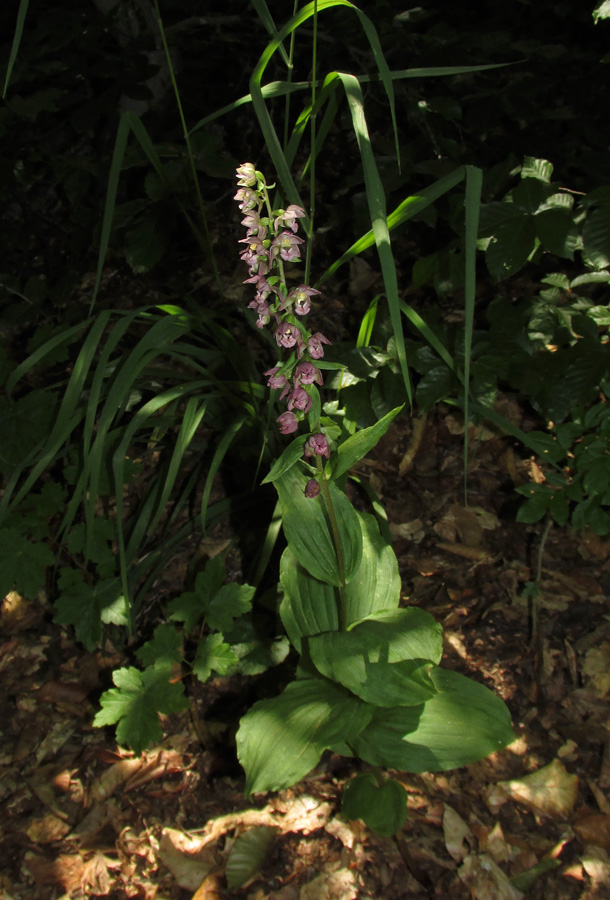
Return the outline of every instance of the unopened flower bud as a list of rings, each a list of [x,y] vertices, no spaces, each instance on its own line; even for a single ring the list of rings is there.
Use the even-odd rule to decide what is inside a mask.
[[[313,499],[319,495],[321,490],[320,486],[317,480],[313,479],[309,479],[307,483],[304,492],[304,496],[309,499]]]

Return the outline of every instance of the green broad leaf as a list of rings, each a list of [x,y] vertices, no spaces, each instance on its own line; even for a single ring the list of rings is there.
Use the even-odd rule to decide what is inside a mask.
[[[583,484],[587,493],[592,494],[602,494],[607,488],[610,483],[610,456],[603,456],[590,462],[584,475]]]
[[[43,543],[34,543],[29,538],[14,528],[2,528],[0,532],[0,592],[3,597],[11,591],[15,589],[20,593],[30,599],[35,599],[39,589],[46,582],[46,568],[55,564],[55,559],[49,547]]]
[[[445,365],[437,365],[426,372],[422,377],[418,383],[416,391],[416,399],[419,408],[424,411],[429,409],[437,403],[445,398],[453,391],[455,384],[455,380],[452,371]]]
[[[547,160],[526,156],[523,163],[521,174],[521,179],[537,179],[542,182],[550,184],[553,171],[553,165]]]
[[[296,438],[288,445],[277,460],[273,464],[268,475],[262,482],[262,484],[273,482],[286,472],[292,468],[303,455],[305,444],[311,434],[307,433]]]
[[[527,433],[528,439],[528,446],[534,449],[541,459],[555,463],[561,460],[565,454],[562,447],[558,443],[554,435],[544,432],[534,430]]]
[[[523,215],[498,226],[495,230],[486,252],[486,262],[490,273],[495,280],[500,280],[508,277],[521,269],[535,249],[536,245],[536,228],[533,216]]]
[[[195,585],[195,591],[185,592],[171,602],[168,607],[170,620],[183,622],[187,634],[193,631],[194,627],[203,617],[210,601],[220,589],[225,577],[225,569],[222,557],[218,556],[208,561],[203,572],[197,574]]]
[[[552,497],[552,492],[548,489],[544,492],[537,493],[529,499],[517,510],[516,521],[526,524],[538,522],[549,510],[551,505]]]
[[[610,266],[610,203],[605,203],[596,208],[587,217],[584,224],[582,233],[584,248],[584,252],[589,263],[596,269],[604,269]]]
[[[120,578],[101,579],[93,584],[84,581],[82,572],[76,570],[62,569],[58,584],[61,590],[55,605],[54,621],[60,624],[71,625],[75,628],[76,637],[90,652],[97,648],[101,639],[103,624],[128,625],[130,612],[128,604],[124,596]]]
[[[550,285],[558,288],[562,291],[567,292],[570,288],[570,281],[566,275],[562,273],[552,273],[541,279],[541,283]]]
[[[256,589],[249,585],[241,585],[235,582],[231,582],[222,586],[207,605],[204,616],[207,626],[215,631],[228,632],[232,629],[234,621],[251,610],[252,602]]]
[[[225,875],[229,891],[237,890],[249,882],[262,868],[269,854],[277,829],[271,826],[260,826],[250,829],[238,837],[228,854],[225,869]]]
[[[495,201],[493,202],[481,205],[478,234],[480,238],[492,237],[500,227],[515,225],[523,218],[523,211],[513,203],[505,202]]]
[[[601,18],[602,19],[610,18],[610,0],[603,0],[603,2],[594,10],[592,14],[596,25]]]
[[[163,735],[159,719],[159,713],[165,715],[181,712],[188,709],[188,701],[184,695],[182,683],[170,683],[170,671],[166,668],[147,668],[142,672],[135,668],[131,667],[117,670],[112,674],[115,687],[103,693],[100,699],[101,710],[95,716],[93,724],[98,727],[118,723],[116,734],[119,745],[131,748],[138,755],[152,743],[160,741]]]
[[[604,283],[610,282],[610,272],[607,270],[588,272],[574,278],[570,283],[570,287],[573,289],[585,284]]]
[[[571,211],[559,208],[544,209],[535,216],[535,222],[536,234],[544,249],[558,256],[572,260],[578,244],[578,232]]]
[[[127,232],[125,243],[125,256],[127,262],[135,274],[140,274],[149,270],[161,259],[167,248],[169,241],[169,233],[167,224],[163,219],[149,211],[148,215],[137,223],[135,227]]]
[[[535,213],[541,205],[545,202],[552,192],[552,188],[548,185],[535,178],[524,178],[512,192],[512,197],[514,204],[527,212],[531,214]]]
[[[391,663],[407,660],[426,660],[435,664],[440,662],[443,646],[443,635],[442,628],[429,613],[415,607],[382,610],[351,626],[350,632],[366,636],[365,640],[372,646],[376,645],[384,648],[383,652],[385,661]]]
[[[280,500],[284,532],[290,548],[301,564],[313,577],[339,587],[341,580],[337,559],[331,534],[323,491],[316,498],[310,499],[304,496],[307,478],[294,467],[275,481]],[[362,534],[356,512],[347,497],[331,482],[327,482],[333,506],[343,553],[346,583],[353,578],[360,564],[362,553]]]
[[[385,779],[380,785],[373,773],[359,774],[348,782],[343,791],[341,815],[349,820],[361,819],[371,829],[382,836],[390,837],[402,828],[407,816],[407,792],[401,784],[393,779]]]
[[[432,772],[455,768],[475,762],[506,746],[514,740],[509,711],[503,702],[485,687],[455,672],[436,669],[431,672],[431,677],[439,693],[420,707],[397,707],[393,709],[376,709],[368,726],[350,742],[356,754],[369,763],[411,772]]]
[[[280,566],[280,585],[284,595],[280,608],[280,616],[292,644],[300,653],[302,649],[302,638],[310,635],[339,630],[338,598],[334,587],[315,578],[306,571],[288,546],[282,555]]]
[[[379,441],[386,433],[393,420],[404,409],[404,403],[389,412],[374,425],[363,429],[350,437],[339,446],[335,464],[333,468],[333,478],[337,479],[363,458]]]
[[[196,658],[193,665],[193,672],[200,681],[204,683],[210,678],[213,671],[221,675],[226,675],[231,667],[238,663],[238,657],[230,645],[224,641],[222,633],[205,636],[199,643]]]
[[[565,525],[569,518],[570,509],[568,500],[565,494],[561,491],[551,496],[549,504],[549,511],[555,522],[561,527]]]
[[[388,662],[389,645],[376,643],[376,636],[362,624],[347,632],[330,632],[309,638],[308,644],[311,660],[322,675],[342,685],[366,702],[379,707],[416,706],[425,702],[437,693],[428,673],[433,664],[429,660],[420,658]]]
[[[173,626],[162,624],[155,628],[153,639],[146,642],[141,648],[137,650],[135,655],[142,666],[170,666],[182,662],[182,636]]]
[[[317,764],[324,750],[341,741],[351,742],[371,720],[372,708],[351,695],[338,686],[320,679],[303,679],[289,684],[280,695],[272,699],[257,702],[241,720],[236,738],[238,758],[246,773],[246,795],[271,790],[280,790],[301,781]]]
[[[377,522],[373,516],[358,512],[357,516],[362,530],[362,557],[360,566],[356,574],[346,587],[347,601],[347,626],[379,611],[399,607],[401,584],[396,557],[391,547],[381,536]],[[338,593],[329,585],[311,576],[298,562],[288,547],[282,557],[280,568],[280,582],[284,595],[280,608],[281,618],[292,643],[301,652],[302,638],[328,631],[339,630],[338,609]]]
[[[373,515],[357,512],[362,532],[362,558],[361,563],[354,577],[347,586],[347,626],[377,613],[382,610],[390,610],[398,607],[400,600],[401,582],[396,555],[391,547],[381,535],[377,521]]]

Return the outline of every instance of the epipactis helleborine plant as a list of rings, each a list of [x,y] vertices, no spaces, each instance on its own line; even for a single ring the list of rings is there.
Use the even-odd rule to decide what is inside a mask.
[[[311,408],[313,391],[323,384],[322,374],[313,361],[324,357],[324,346],[331,343],[323,334],[307,329],[306,318],[311,309],[311,298],[321,293],[303,283],[288,291],[283,263],[300,260],[303,241],[297,234],[299,219],[305,216],[305,211],[294,203],[285,208],[272,210],[268,190],[274,185],[267,185],[263,174],[247,161],[236,169],[238,189],[235,197],[244,216],[242,223],[246,228],[246,237],[240,240],[247,248],[239,255],[249,268],[249,278],[243,282],[256,286],[255,297],[247,306],[257,312],[257,328],[271,327],[279,350],[291,351],[287,359],[265,372],[269,387],[281,391],[280,400],[285,401],[287,409],[276,419],[282,434],[294,433]],[[311,436],[304,446],[304,455],[317,457],[319,461],[331,455],[327,437],[321,432]],[[305,488],[305,496],[312,498],[320,494],[320,484],[312,478]]]

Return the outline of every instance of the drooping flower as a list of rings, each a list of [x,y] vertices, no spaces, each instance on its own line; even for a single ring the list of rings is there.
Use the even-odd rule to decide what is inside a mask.
[[[291,203],[286,210],[278,210],[279,214],[275,219],[274,226],[277,231],[280,227],[290,228],[293,233],[296,233],[298,226],[297,219],[305,216],[305,210],[297,205]]]
[[[236,170],[238,181],[238,185],[245,187],[254,187],[257,183],[257,178],[255,166],[251,162],[246,162],[238,167]]]
[[[274,290],[263,274],[258,274],[243,281],[243,284],[252,283],[256,285],[256,289],[257,291],[255,299],[257,300],[265,300],[270,294]]]
[[[288,411],[281,414],[277,419],[277,421],[280,427],[280,432],[283,434],[289,434],[298,430],[298,421],[294,413]]]
[[[316,479],[309,479],[305,487],[304,494],[306,498],[311,499],[317,497],[320,493],[321,489],[319,484]]]
[[[279,325],[274,334],[277,345],[289,350],[302,342],[300,330],[294,325],[287,322],[284,322]]]
[[[287,403],[289,410],[296,409],[300,410],[304,412],[308,412],[312,404],[312,400],[308,393],[301,387],[295,387],[289,395]]]
[[[262,200],[257,193],[249,188],[240,188],[234,197],[234,199],[239,201],[239,208],[243,213],[261,206],[263,201]]]
[[[319,331],[310,337],[307,342],[307,348],[312,358],[319,359],[324,356],[323,344],[330,345],[331,342],[323,335]]]
[[[303,240],[289,231],[284,231],[272,241],[270,250],[272,259],[275,259],[278,255],[285,261],[290,261],[300,258],[300,251],[299,244],[303,243]]]
[[[311,305],[310,296],[321,294],[319,291],[303,284],[292,290],[288,295],[285,302],[293,304],[295,314],[302,316],[310,312]]]
[[[247,228],[246,236],[257,235],[262,240],[264,239],[267,233],[267,228],[260,222],[260,212],[252,210],[243,218],[241,224]]]
[[[290,387],[288,379],[284,374],[277,374],[279,370],[279,366],[277,366],[267,371],[263,374],[268,377],[267,385],[272,389],[281,389],[282,393],[280,396],[280,401],[289,393]]]
[[[330,457],[330,448],[326,436],[322,434],[314,434],[306,441],[304,453],[306,457],[315,455],[328,458]]]
[[[315,383],[321,386],[323,385],[323,379],[320,370],[310,362],[306,361],[301,361],[296,367],[294,374],[294,382],[295,386],[299,386],[301,384],[311,384]]]

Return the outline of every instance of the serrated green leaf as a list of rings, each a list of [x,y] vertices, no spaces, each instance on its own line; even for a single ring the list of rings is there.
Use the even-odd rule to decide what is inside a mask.
[[[184,696],[182,684],[169,682],[169,674],[166,669],[148,668],[142,672],[132,667],[117,670],[113,674],[114,688],[107,691],[100,698],[101,710],[96,714],[93,724],[98,727],[118,723],[117,732],[117,741],[121,746],[130,747],[138,755],[152,743],[157,742],[163,737],[158,715],[160,713],[167,715],[180,712],[188,708],[188,701]]]
[[[111,623],[125,625],[129,620],[129,609],[124,597],[120,578],[98,580],[94,584],[86,582],[81,571],[63,569],[58,583],[61,591],[55,603],[54,622],[74,626],[77,639],[90,651],[94,650],[99,644],[102,634],[102,625]]]
[[[113,522],[105,518],[97,517],[93,521],[92,536],[89,542],[88,560],[96,565],[98,575],[102,578],[108,578],[114,574],[116,566],[115,554],[110,543],[116,540],[116,530]],[[84,554],[87,543],[87,527],[83,522],[73,526],[66,539],[66,546],[70,553],[75,555]]]
[[[46,568],[55,563],[55,558],[47,545],[42,543],[34,543],[26,536],[14,528],[0,529],[0,592],[3,597],[11,591],[15,589],[30,599],[35,599],[39,589],[46,582]]]
[[[155,628],[153,639],[148,641],[136,651],[136,657],[142,666],[164,665],[169,666],[182,661],[182,636],[173,626],[162,624]]]
[[[246,772],[246,795],[269,790],[280,790],[298,782],[317,764],[324,750],[341,741],[351,741],[370,721],[372,708],[338,686],[320,679],[303,679],[289,684],[278,697],[257,702],[241,720],[236,739],[239,760]]]
[[[204,637],[199,643],[196,658],[193,665],[193,672],[199,680],[205,683],[211,677],[212,671],[216,671],[219,675],[226,675],[230,668],[239,662],[237,655],[229,644],[225,642],[222,634],[215,634]]]
[[[228,890],[233,891],[238,890],[253,878],[263,866],[266,860],[277,831],[276,827],[268,826],[259,826],[248,830],[239,836],[231,848],[226,861],[225,874]]]
[[[252,601],[256,589],[248,585],[241,585],[235,582],[231,582],[222,586],[208,604],[204,615],[205,621],[209,628],[217,631],[228,632],[232,629],[234,620],[250,611],[252,607]]]
[[[230,645],[237,658],[237,662],[227,670],[226,675],[241,674],[247,676],[260,674],[270,668],[281,664],[286,658],[290,650],[290,643],[287,637],[283,635],[271,641],[257,639],[247,642],[231,643]]]
[[[221,587],[225,576],[224,562],[221,557],[216,557],[208,561],[203,572],[199,573],[196,578],[194,591],[183,593],[169,604],[170,620],[184,622],[185,631],[187,634],[193,631],[194,627],[203,617],[211,600]]]
[[[342,816],[349,820],[361,819],[374,831],[382,836],[391,837],[402,827],[407,815],[407,792],[401,784],[393,779],[385,779],[380,785],[374,773],[364,773],[350,780],[344,788],[342,800]]]
[[[502,701],[485,687],[457,673],[436,668],[430,675],[439,693],[420,707],[379,708],[374,711],[370,724],[350,743],[357,754],[368,763],[411,772],[432,772],[456,768],[477,761],[502,748],[514,740],[508,709]]]

